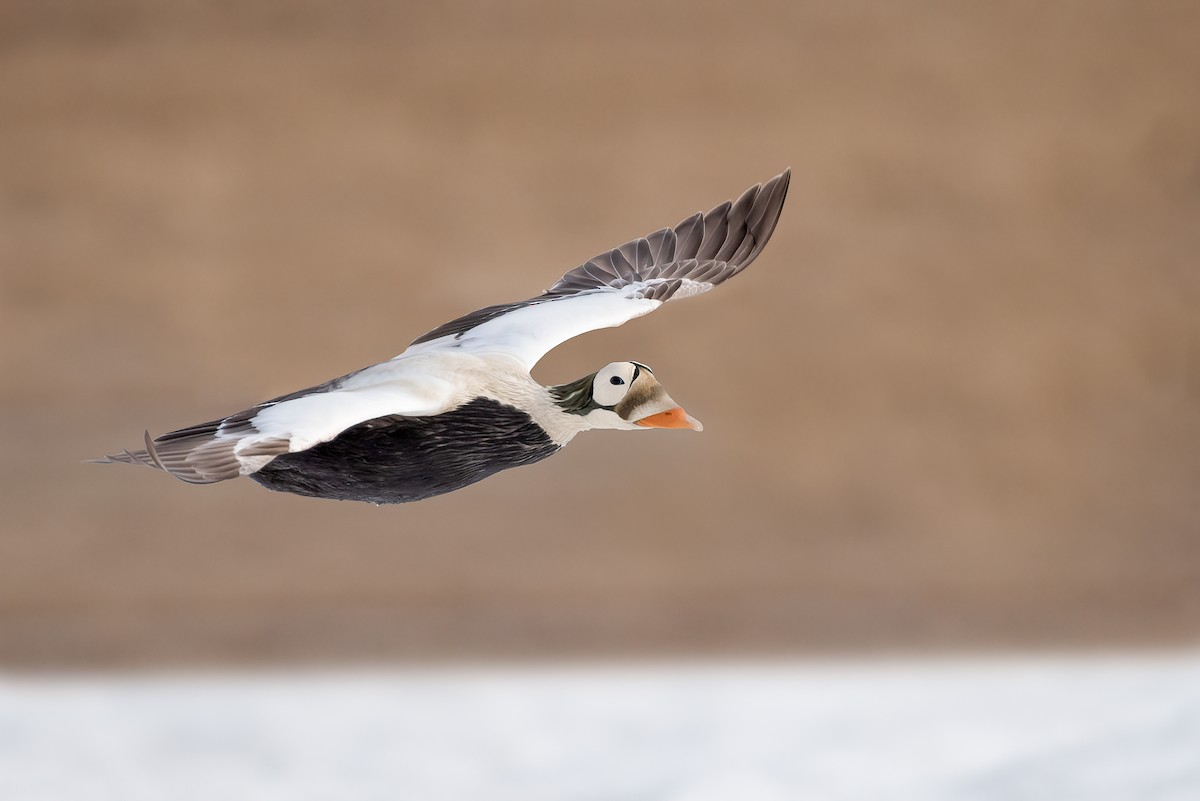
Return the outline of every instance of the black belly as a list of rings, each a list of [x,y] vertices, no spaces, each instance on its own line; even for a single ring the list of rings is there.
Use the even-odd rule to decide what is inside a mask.
[[[332,440],[298,453],[280,455],[249,477],[270,489],[314,497],[382,503],[399,503],[419,500],[462,488],[503,470],[540,461],[556,452],[560,447],[524,412],[489,399],[478,398],[450,412],[428,417],[389,416],[373,419],[348,429]]]

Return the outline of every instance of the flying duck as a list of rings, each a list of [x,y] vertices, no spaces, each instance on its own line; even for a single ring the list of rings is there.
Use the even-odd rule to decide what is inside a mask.
[[[162,470],[188,483],[205,485],[245,475],[269,489],[314,497],[382,503],[412,502],[456,490],[506,469],[537,462],[557,452],[579,433],[590,429],[703,429],[670,397],[646,363],[618,361],[568,384],[545,387],[533,380],[529,371],[552,348],[587,331],[620,325],[657,309],[663,302],[704,293],[745,269],[762,251],[779,220],[790,177],[790,169],[728,202],[601,254],[570,271],[544,293],[530,299],[483,308],[434,328],[392,359],[303,390],[284,395],[220,419],[144,439],[144,450],[127,450],[96,461],[144,465]]]

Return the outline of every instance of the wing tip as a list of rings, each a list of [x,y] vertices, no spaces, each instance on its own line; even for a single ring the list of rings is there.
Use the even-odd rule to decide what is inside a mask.
[[[743,266],[748,265],[764,247],[773,234],[780,218],[787,197],[792,171],[790,165],[782,172],[770,179],[763,185],[755,204],[765,196],[766,200],[761,204],[762,208],[761,214],[752,224],[750,232],[755,238],[755,245]]]
[[[733,276],[750,265],[765,247],[774,232],[782,213],[790,183],[791,166],[764,182],[749,187],[734,201],[724,201],[702,216],[704,223],[703,240],[698,243],[694,256],[699,259],[712,258],[727,262],[734,267],[721,281]],[[690,224],[694,218],[689,218],[676,227],[681,229]]]

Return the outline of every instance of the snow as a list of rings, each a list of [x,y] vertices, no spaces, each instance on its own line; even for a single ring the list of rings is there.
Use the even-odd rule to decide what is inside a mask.
[[[55,677],[0,675],[0,799],[7,801],[214,801],[349,801],[654,801],[913,800],[1193,801],[1200,798],[1200,653],[1181,654],[749,664],[699,664],[198,674],[140,674]]]

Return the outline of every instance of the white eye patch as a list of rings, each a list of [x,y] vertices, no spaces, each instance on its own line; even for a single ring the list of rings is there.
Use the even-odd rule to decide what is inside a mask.
[[[600,406],[613,407],[622,400],[627,392],[638,368],[630,362],[611,363],[597,373],[593,382],[593,398]]]

